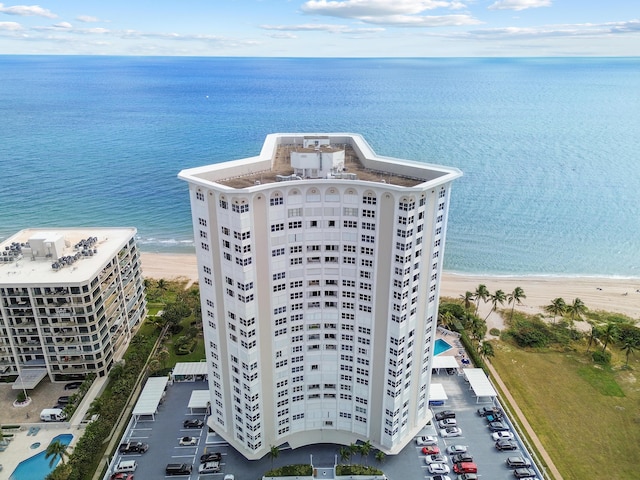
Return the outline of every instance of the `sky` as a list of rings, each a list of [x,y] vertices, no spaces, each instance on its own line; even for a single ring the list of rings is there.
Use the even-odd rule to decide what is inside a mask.
[[[43,0],[38,3],[0,3],[0,54],[221,56],[246,57],[450,57],[609,56],[640,56],[640,2],[635,0],[307,0]]]

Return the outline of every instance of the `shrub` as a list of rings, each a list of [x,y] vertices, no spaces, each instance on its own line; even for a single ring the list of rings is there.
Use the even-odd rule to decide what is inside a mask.
[[[603,352],[599,350],[592,352],[592,357],[593,361],[599,364],[606,365],[610,364],[611,357],[611,353],[607,351]]]
[[[374,467],[362,465],[355,464],[353,465],[338,465],[336,468],[336,475],[342,476],[349,475],[383,475],[383,472],[379,469]]]
[[[500,336],[500,330],[497,328],[491,328],[489,331],[490,335],[495,336]]]
[[[289,465],[273,469],[265,473],[264,477],[272,477],[295,476],[311,476],[313,473],[313,469],[311,465],[301,464],[296,464],[292,465]]]
[[[24,403],[27,398],[27,397],[24,392],[23,393],[22,391],[18,393],[17,398],[17,402],[20,403]]]

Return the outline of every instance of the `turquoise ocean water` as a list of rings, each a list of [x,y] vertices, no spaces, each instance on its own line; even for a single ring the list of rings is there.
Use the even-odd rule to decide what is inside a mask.
[[[256,155],[266,135],[275,132],[355,132],[363,135],[378,154],[458,167],[466,174],[454,185],[444,268],[469,273],[640,277],[640,58],[442,59],[310,59],[0,56],[0,239],[29,226],[137,226],[143,250],[157,252],[192,252],[193,242],[186,185],[175,177],[184,168]]]

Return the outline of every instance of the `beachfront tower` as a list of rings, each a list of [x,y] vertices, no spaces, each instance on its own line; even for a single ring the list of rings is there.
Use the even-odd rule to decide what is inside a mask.
[[[364,440],[388,454],[398,453],[431,418],[428,403],[439,292],[451,183],[462,174],[458,169],[378,156],[360,135],[339,133],[331,134],[268,134],[259,156],[185,170],[178,177],[188,182],[198,264],[211,405],[208,425],[248,459],[261,458],[274,446],[296,447],[316,443],[349,444]]]
[[[138,250],[135,239],[136,228],[49,228],[23,230],[0,243],[0,376],[16,378],[13,389],[33,389],[47,374],[52,382],[83,379],[91,372],[104,377],[116,361],[122,357],[132,336],[146,315],[146,304]]]

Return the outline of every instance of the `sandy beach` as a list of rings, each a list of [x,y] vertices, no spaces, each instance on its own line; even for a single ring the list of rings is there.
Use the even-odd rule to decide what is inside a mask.
[[[580,298],[590,310],[603,310],[625,314],[635,319],[640,319],[640,279],[625,279],[589,277],[560,277],[528,276],[518,277],[470,275],[444,272],[441,288],[441,297],[458,297],[468,291],[473,292],[479,284],[485,284],[491,293],[500,288],[507,294],[519,286],[524,290],[526,297],[517,309],[532,313],[543,313],[543,307],[556,297],[562,297],[568,304],[575,298]],[[143,272],[146,278],[171,280],[180,277],[197,282],[197,267],[195,255],[177,254],[160,254],[143,252],[141,256]],[[489,305],[483,305],[479,314],[484,316],[488,313]]]

